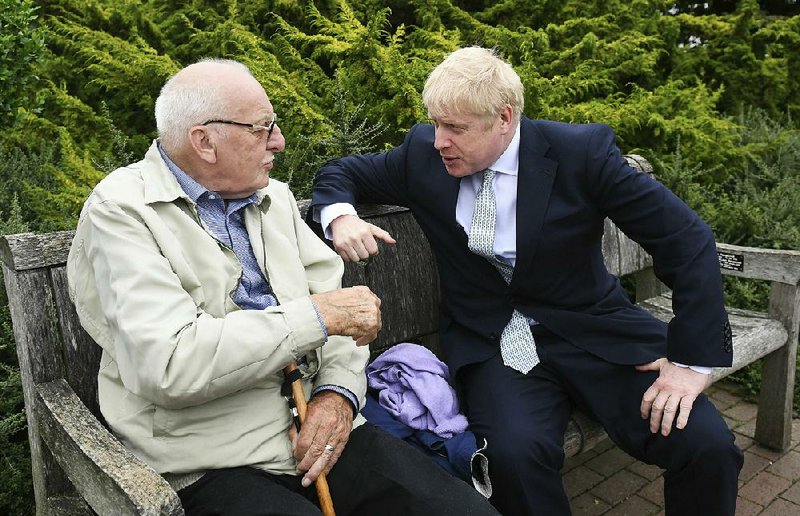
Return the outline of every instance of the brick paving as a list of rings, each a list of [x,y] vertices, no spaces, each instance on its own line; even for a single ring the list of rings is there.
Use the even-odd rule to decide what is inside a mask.
[[[735,434],[737,445],[744,451],[745,461],[739,479],[739,493],[736,516],[800,516],[800,417],[793,420],[791,445],[787,451],[777,452],[760,446],[753,441],[757,405],[745,399],[740,393],[736,385],[722,381],[711,386],[707,392]],[[567,460],[563,471],[565,488],[570,500],[573,516],[640,516],[665,514],[661,469],[633,460],[607,440],[592,450]]]

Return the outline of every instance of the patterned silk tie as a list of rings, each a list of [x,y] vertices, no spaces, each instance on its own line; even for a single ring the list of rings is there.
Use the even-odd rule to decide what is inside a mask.
[[[496,204],[493,181],[496,172],[487,168],[484,172],[482,185],[477,193],[468,244],[469,249],[474,253],[487,259],[500,273],[507,283],[511,282],[513,271],[513,267],[498,260],[494,255],[493,246],[495,237],[496,215]],[[514,310],[511,319],[502,332],[500,349],[504,364],[524,374],[539,363],[534,341],[528,321],[519,311]]]

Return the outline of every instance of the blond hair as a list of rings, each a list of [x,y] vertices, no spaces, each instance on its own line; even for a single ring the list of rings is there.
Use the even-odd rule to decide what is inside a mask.
[[[524,91],[522,83],[518,75],[508,63],[499,58],[495,51],[480,47],[468,47],[454,51],[431,72],[425,84],[422,95],[423,102],[430,116],[438,117],[446,113],[466,113],[480,116],[489,120],[499,113],[508,105],[512,107],[514,115],[514,122],[518,122],[524,107]]]

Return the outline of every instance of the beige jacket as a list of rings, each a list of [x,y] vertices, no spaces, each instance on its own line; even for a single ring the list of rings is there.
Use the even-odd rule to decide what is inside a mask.
[[[281,304],[264,310],[240,310],[230,298],[243,271],[233,252],[218,242],[202,225],[193,202],[187,197],[163,161],[154,142],[141,162],[116,170],[100,182],[85,203],[67,263],[69,286],[82,325],[103,350],[98,379],[100,409],[112,429],[125,445],[160,473],[184,473],[251,464],[273,473],[296,474],[287,431],[291,422],[286,400],[281,397],[282,368],[294,359],[307,354],[308,366],[302,366],[307,393],[317,385],[334,384],[350,389],[362,403],[366,388],[364,369],[369,356],[366,347],[357,348],[351,338],[333,336],[323,345],[324,336],[308,294],[339,288],[344,264],[303,222],[288,186],[274,179],[257,194],[260,202],[245,208],[244,219],[256,257]],[[354,426],[364,421],[359,415]]]

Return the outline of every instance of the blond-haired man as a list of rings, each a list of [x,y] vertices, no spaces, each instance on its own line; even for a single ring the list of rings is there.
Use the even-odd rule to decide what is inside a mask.
[[[339,514],[495,514],[489,503],[466,484],[450,476],[407,445],[368,425],[357,413],[364,400],[367,347],[380,328],[380,300],[366,287],[339,288],[344,264],[303,222],[288,186],[268,177],[276,155],[286,144],[271,103],[263,88],[243,64],[226,60],[207,60],[185,67],[165,84],[155,104],[159,137],[141,161],[115,171],[98,184],[84,205],[67,265],[70,288],[82,325],[104,350],[98,380],[100,408],[110,427],[123,443],[175,486],[187,514],[267,515],[319,515],[315,491],[309,487],[321,472],[327,472],[334,504]],[[282,369],[293,360],[299,361],[304,387],[311,394],[306,421],[298,435],[282,392]]]
[[[610,127],[599,124],[580,125],[525,119],[523,85],[511,66],[488,49],[473,47],[454,51],[429,75],[422,96],[433,125],[414,125],[401,145],[385,153],[348,157],[325,165],[317,175],[312,203],[341,257],[351,260],[364,259],[377,252],[376,238],[393,243],[392,235],[355,217],[351,204],[360,201],[409,206],[436,254],[441,284],[441,341],[444,354],[474,433],[487,438],[493,503],[504,515],[568,515],[569,505],[560,479],[564,433],[572,407],[581,407],[596,418],[620,447],[642,461],[664,468],[666,510],[669,515],[733,515],[742,456],[722,418],[703,394],[711,367],[730,365],[732,357],[730,329],[723,306],[721,280],[712,232],[684,203],[653,179],[632,169],[621,155]],[[606,216],[653,255],[657,276],[674,290],[674,319],[667,325],[634,306],[603,262],[601,239]]]

